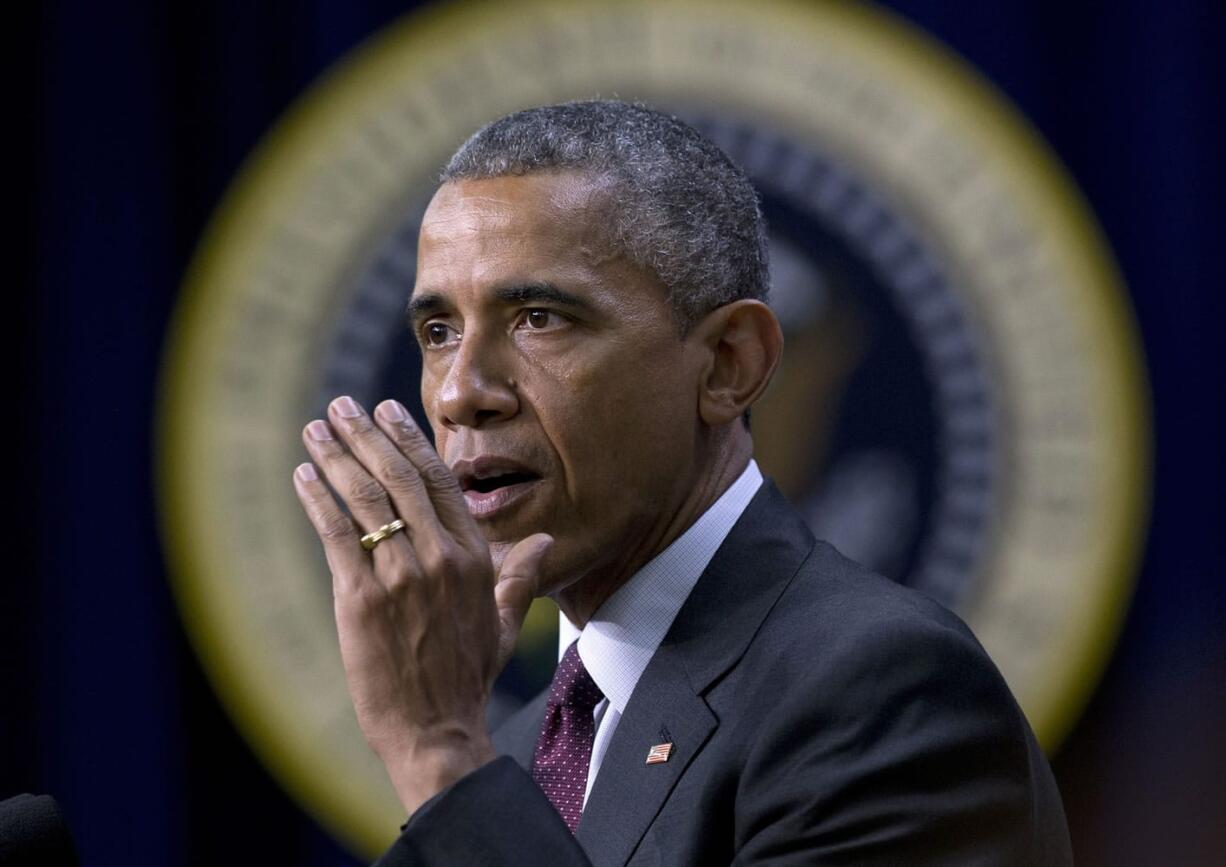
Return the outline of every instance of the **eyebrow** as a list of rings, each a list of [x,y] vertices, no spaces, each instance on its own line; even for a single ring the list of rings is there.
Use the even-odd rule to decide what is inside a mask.
[[[423,319],[445,308],[443,296],[433,293],[428,293],[420,296],[416,295],[410,298],[406,311],[406,318],[410,326],[415,326]]]
[[[544,282],[530,282],[509,285],[494,290],[492,294],[496,300],[510,303],[545,302],[573,309],[577,311],[591,312],[595,309],[589,301],[579,296],[561,289],[552,283]],[[447,308],[448,304],[444,296],[436,292],[413,296],[408,303],[406,315],[410,325],[415,325],[425,318]]]

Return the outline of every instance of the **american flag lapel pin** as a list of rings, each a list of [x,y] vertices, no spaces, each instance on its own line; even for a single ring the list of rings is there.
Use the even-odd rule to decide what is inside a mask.
[[[652,746],[649,750],[645,764],[649,765],[667,762],[670,758],[673,747],[673,742],[667,742]]]

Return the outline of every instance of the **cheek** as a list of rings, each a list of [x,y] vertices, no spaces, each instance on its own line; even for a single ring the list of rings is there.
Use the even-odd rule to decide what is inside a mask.
[[[671,349],[653,352],[641,350],[624,359],[616,374],[608,378],[601,389],[609,398],[602,403],[610,410],[616,411],[626,424],[635,426],[645,425],[649,428],[641,433],[659,437],[681,432],[672,428],[661,430],[657,426],[662,424],[687,425],[696,405],[695,392],[683,354]]]
[[[431,366],[423,360],[423,368],[420,387],[420,397],[427,420],[434,430],[436,442],[441,455],[441,440],[445,434],[445,428],[439,424],[435,410],[437,391],[441,381],[431,370]]]
[[[643,485],[643,476],[657,476],[692,448],[694,423],[697,416],[695,395],[676,352],[651,354],[640,349],[604,366],[573,370],[556,393],[570,395],[568,400],[555,402],[552,413],[559,449],[568,453],[561,455],[578,482],[587,480],[601,484],[614,479]]]

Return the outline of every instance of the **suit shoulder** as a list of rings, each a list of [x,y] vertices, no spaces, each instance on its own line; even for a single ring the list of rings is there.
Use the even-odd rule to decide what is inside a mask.
[[[967,625],[956,615],[923,593],[900,585],[848,559],[826,543],[818,542],[762,625],[747,655],[798,681],[873,682],[878,690],[893,682],[904,689],[907,683],[946,683],[956,690],[970,685],[958,681],[968,678],[1003,702],[1014,703],[1001,675]]]
[[[974,860],[967,853],[993,851],[996,863],[1069,863],[1067,837],[1058,791],[1023,714],[986,651],[957,616],[924,595],[874,574],[819,542],[772,608],[737,668],[709,697],[727,732],[720,732],[736,767],[737,841],[747,860],[804,838],[863,863],[962,863]],[[865,834],[868,829],[892,828],[889,834]]]
[[[829,626],[855,630],[885,622],[951,630],[969,637],[971,632],[958,616],[924,593],[901,585],[844,556],[828,543],[818,541],[781,598],[779,606],[771,617],[791,615],[829,621]]]

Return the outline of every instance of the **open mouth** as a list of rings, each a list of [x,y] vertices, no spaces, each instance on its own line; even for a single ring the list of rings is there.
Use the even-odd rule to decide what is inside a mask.
[[[490,457],[481,457],[471,461],[460,461],[452,468],[458,480],[470,513],[477,518],[488,518],[505,511],[529,493],[541,478],[539,474],[509,459]]]
[[[538,480],[539,476],[525,472],[508,472],[502,474],[481,478],[473,478],[461,483],[462,490],[466,492],[471,491],[482,494],[487,494],[502,488]]]

